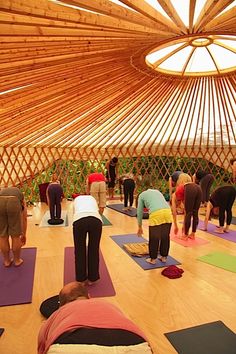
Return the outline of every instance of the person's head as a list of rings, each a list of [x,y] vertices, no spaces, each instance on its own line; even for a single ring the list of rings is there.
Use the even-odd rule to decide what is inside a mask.
[[[206,174],[206,172],[200,169],[196,172],[196,177],[199,182]]]
[[[176,185],[176,186],[180,186],[179,185],[188,183],[192,182],[191,176],[185,173],[181,173],[178,178]]]
[[[234,158],[233,158],[230,160],[230,164],[233,165],[234,165],[235,162],[236,164],[236,159]]]
[[[89,299],[89,297],[87,289],[83,283],[77,282],[76,281],[67,284],[62,288],[59,294],[59,302],[60,306],[62,306],[68,303],[78,299],[81,298],[85,299]]]
[[[52,182],[54,182],[58,181],[58,176],[56,172],[54,172],[51,177]]]
[[[118,158],[117,157],[113,157],[111,161],[115,164],[117,164],[118,160]]]

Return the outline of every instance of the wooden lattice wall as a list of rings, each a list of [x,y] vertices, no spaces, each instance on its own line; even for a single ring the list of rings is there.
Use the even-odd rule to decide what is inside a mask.
[[[151,176],[155,186],[160,189],[164,194],[167,190],[167,180],[170,174],[179,169],[192,174],[199,168],[208,169],[214,174],[216,186],[221,184],[225,178],[231,176],[231,170],[230,159],[235,156],[235,150],[231,149],[216,148],[203,152],[201,148],[187,151],[179,149],[174,151],[174,149],[167,154],[168,149],[147,151],[141,155],[135,156],[124,150],[92,151],[89,148],[84,150],[80,149],[36,148],[5,148],[0,149],[1,154],[0,173],[0,183],[1,187],[14,185],[20,187],[25,194],[28,201],[39,201],[39,197],[38,184],[50,181],[51,172],[56,170],[61,181],[66,197],[70,197],[73,192],[85,192],[86,175],[95,169],[105,172],[105,162],[114,156],[118,157],[120,161],[119,166],[119,171],[120,175],[129,171],[133,171],[136,177],[141,176]]]

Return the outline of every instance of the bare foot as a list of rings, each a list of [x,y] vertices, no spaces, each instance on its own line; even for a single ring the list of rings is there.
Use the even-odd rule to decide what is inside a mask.
[[[7,266],[7,268],[11,266],[13,261],[14,260],[7,260],[9,261],[4,261],[4,263],[3,263],[6,268]]]
[[[148,263],[155,265],[156,264],[156,260],[155,259],[147,258],[144,260]]]
[[[19,259],[19,260],[14,262],[14,266],[17,267],[21,266],[23,263],[24,262],[23,259]]]
[[[180,236],[182,237],[178,237],[182,240],[187,241],[188,240],[188,236],[184,235]]]
[[[189,236],[190,239],[195,240],[195,233],[191,233]]]
[[[225,233],[223,232],[225,231],[219,228],[217,229],[215,229],[214,232],[221,234]]]

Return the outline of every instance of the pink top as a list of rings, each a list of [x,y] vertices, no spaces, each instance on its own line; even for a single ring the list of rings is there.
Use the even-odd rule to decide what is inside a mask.
[[[140,336],[146,340],[145,336],[139,328],[130,320],[116,307],[112,304],[101,299],[88,299],[73,301],[63,306],[53,313],[43,324],[40,330],[38,338],[38,354],[46,354],[49,348],[60,335],[66,332],[83,327],[114,329],[121,329],[130,331]]]
[[[99,182],[104,181],[105,183],[105,176],[101,173],[94,172],[96,173],[92,173],[88,176],[88,180],[89,184],[93,183],[94,182]]]

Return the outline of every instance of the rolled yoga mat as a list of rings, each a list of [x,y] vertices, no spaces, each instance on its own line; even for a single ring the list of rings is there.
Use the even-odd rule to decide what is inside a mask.
[[[89,295],[92,297],[104,297],[115,296],[116,293],[110,276],[107,268],[102,254],[100,250],[100,257],[99,266],[100,278],[99,282],[96,283],[92,285],[88,286]],[[65,249],[64,264],[64,285],[70,282],[76,281],[75,280],[75,268],[74,251],[74,247],[66,247]]]
[[[176,350],[180,354],[236,354],[236,334],[227,327],[222,321],[217,321],[176,331],[167,333],[165,335]]]
[[[135,234],[128,234],[124,235],[116,235],[110,236],[115,243],[143,269],[146,270],[165,267],[172,265],[177,265],[182,264],[170,256],[167,257],[167,259],[166,263],[164,263],[159,260],[157,260],[156,264],[150,264],[145,261],[145,259],[149,257],[147,256],[139,257],[130,255],[124,248],[123,245],[127,243],[139,243],[148,242],[147,240],[142,237],[139,237]]]
[[[34,277],[36,254],[37,248],[22,248],[21,256],[24,262],[21,266],[17,267],[12,264],[10,267],[6,267],[0,262],[0,306],[5,306],[23,304],[32,302],[32,296]]]

